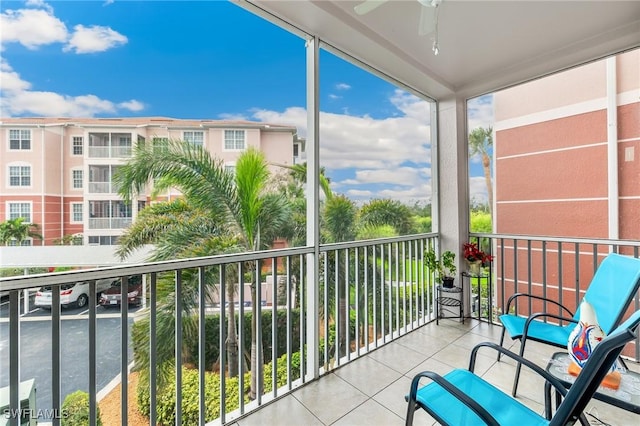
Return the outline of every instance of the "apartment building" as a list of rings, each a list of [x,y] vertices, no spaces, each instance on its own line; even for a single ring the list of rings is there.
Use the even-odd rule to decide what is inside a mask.
[[[640,49],[628,52],[495,93],[494,98],[495,122],[494,154],[495,180],[494,230],[498,233],[573,238],[640,240]],[[598,264],[609,249],[607,245],[581,244],[532,242],[529,246],[516,244],[505,238],[496,248],[504,257],[517,260],[503,268],[497,267],[498,282],[505,284],[505,295],[524,290],[566,301],[578,300],[578,296],[568,283],[579,283],[580,289],[585,290],[593,273],[592,259],[598,254]],[[542,303],[534,302],[532,313],[543,310]],[[632,249],[619,249],[622,254],[635,255]],[[497,300],[505,300],[498,287]]]
[[[495,93],[494,97],[495,119],[494,163],[495,167],[495,232],[568,237],[640,239],[640,49],[628,52]]]
[[[276,165],[290,165],[300,162],[304,152],[304,141],[296,136],[296,127],[244,121],[185,120],[159,117],[133,118],[0,118],[0,220],[24,217],[28,222],[38,224],[44,239],[42,245],[52,245],[58,239],[72,235],[82,236],[82,244],[99,245],[111,245],[116,243],[119,235],[135,218],[138,212],[152,201],[149,190],[132,203],[125,203],[118,195],[111,179],[119,166],[131,156],[133,145],[161,139],[179,139],[203,146],[232,170],[240,153],[249,147],[255,147],[263,151],[275,170],[282,170]],[[163,198],[169,198],[180,195],[169,191]],[[41,244],[29,240],[24,244]]]

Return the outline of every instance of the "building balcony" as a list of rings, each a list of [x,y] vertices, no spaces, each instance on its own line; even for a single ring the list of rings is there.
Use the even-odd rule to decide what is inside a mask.
[[[89,185],[88,192],[93,194],[106,193],[116,193],[115,188],[113,188],[111,182],[89,182]]]
[[[566,305],[575,306],[602,258],[611,251],[638,257],[640,243],[627,241],[545,238],[481,234],[470,235],[496,257],[479,278],[458,274],[455,285],[464,287],[463,308],[464,324],[453,314],[437,323],[436,284],[424,261],[425,252],[440,245],[436,233],[322,245],[316,259],[312,246],[93,270],[1,279],[2,290],[10,290],[8,309],[1,314],[0,371],[11,372],[0,377],[0,386],[10,386],[12,407],[18,407],[18,384],[22,380],[35,378],[39,409],[59,409],[66,395],[78,388],[89,393],[91,419],[107,394],[119,401],[119,423],[135,424],[129,407],[138,406],[137,394],[146,395],[148,413],[143,424],[284,424],[403,424],[406,407],[404,397],[414,374],[427,369],[441,373],[455,367],[466,367],[471,348],[480,341],[498,341],[502,329],[496,318],[513,292],[540,292],[557,295]],[[58,292],[53,291],[52,310],[36,320],[21,312],[20,290],[48,285],[57,288],[68,282],[89,281],[89,300],[97,300],[97,283],[117,277],[122,284],[137,275],[143,275],[142,308],[125,305],[115,311],[90,303],[81,311],[68,312],[59,308]],[[511,389],[515,364],[480,355],[480,374],[505,389]],[[263,358],[266,363],[247,364],[242,356],[231,361],[225,349],[230,314],[236,319],[238,354],[251,353],[252,317],[256,317],[256,359]],[[536,411],[543,411],[543,383],[524,372],[520,384],[519,398]],[[599,402],[591,402],[587,410],[609,424],[633,424],[638,416]],[[544,367],[557,349],[529,342],[526,356]],[[624,351],[631,369],[639,370],[640,346],[638,340]],[[252,376],[248,369],[256,370],[263,389],[251,400],[248,395]],[[113,392],[109,381],[135,383],[142,371],[148,380]],[[33,354],[37,321],[45,327],[47,339],[40,338],[37,357]],[[519,306],[521,316],[534,312],[537,307]],[[421,412],[416,422],[432,424],[433,420]],[[238,370],[238,376],[220,376],[217,372]],[[637,294],[630,310],[640,307],[640,298]],[[70,358],[78,365],[70,375]],[[516,350],[519,344],[510,342],[506,345]]]
[[[89,158],[127,158],[131,156],[131,146],[123,146],[113,145],[111,146],[89,146],[88,150],[88,154]]]
[[[131,225],[132,221],[132,217],[103,217],[99,218],[89,218],[89,229],[123,229]]]

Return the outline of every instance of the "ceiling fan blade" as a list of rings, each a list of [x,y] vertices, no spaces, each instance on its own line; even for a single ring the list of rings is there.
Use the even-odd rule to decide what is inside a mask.
[[[354,7],[355,13],[359,15],[363,15],[372,11],[388,1],[389,0],[365,0],[364,2]]]
[[[430,7],[422,5],[421,8],[419,27],[418,33],[421,36],[427,35],[435,30],[435,22],[434,18],[436,7]]]

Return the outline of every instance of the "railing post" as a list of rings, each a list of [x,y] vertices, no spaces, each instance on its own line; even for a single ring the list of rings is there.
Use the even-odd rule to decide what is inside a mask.
[[[16,290],[9,292],[9,367],[9,390],[10,402],[9,406],[11,415],[9,417],[9,424],[19,426],[21,417],[20,408],[20,400],[19,396],[20,380],[20,330],[19,301],[20,291]]]

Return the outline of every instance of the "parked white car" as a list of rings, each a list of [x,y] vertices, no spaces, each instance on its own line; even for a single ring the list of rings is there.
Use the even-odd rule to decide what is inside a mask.
[[[80,309],[89,303],[89,282],[77,282],[60,285],[60,303],[62,307],[68,307],[75,304]],[[42,286],[36,293],[34,304],[37,307],[41,307],[51,309],[52,301],[52,286]],[[118,279],[104,279],[96,281],[96,292],[99,297],[102,292],[110,288],[112,283]]]

